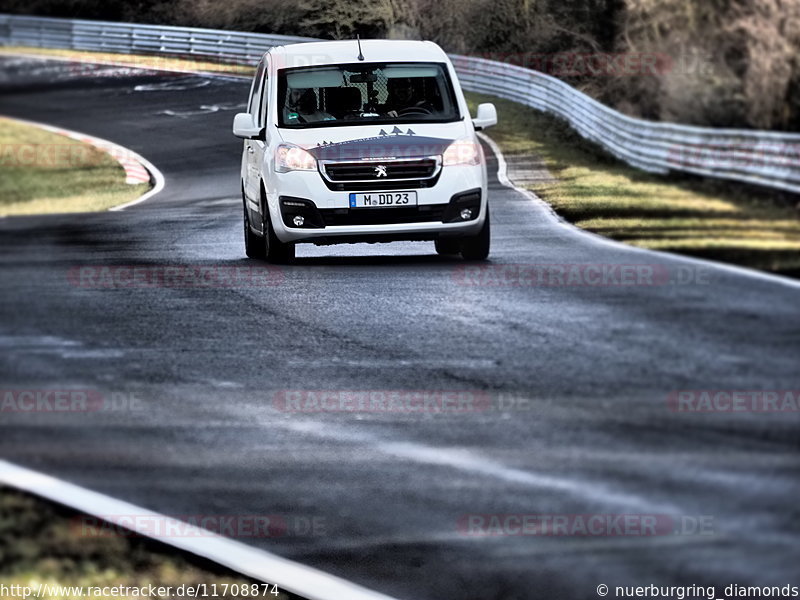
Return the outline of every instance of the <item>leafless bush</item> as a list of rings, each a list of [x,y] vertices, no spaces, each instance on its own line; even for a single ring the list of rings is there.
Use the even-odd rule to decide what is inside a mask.
[[[672,69],[654,78],[642,77],[627,81],[612,81],[602,93],[603,98],[636,114],[660,119],[715,126],[745,126],[770,129],[793,129],[800,124],[800,105],[796,97],[800,76],[800,0],[707,0],[700,2],[685,0],[627,0],[617,44],[620,49],[632,52],[663,52],[673,57]]]

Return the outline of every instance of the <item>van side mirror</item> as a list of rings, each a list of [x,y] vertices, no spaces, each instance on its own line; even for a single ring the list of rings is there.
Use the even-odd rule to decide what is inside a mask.
[[[485,103],[479,105],[477,109],[477,116],[472,120],[475,130],[478,131],[491,127],[497,124],[497,114],[495,105],[491,103]]]
[[[245,139],[260,139],[263,133],[262,129],[256,126],[254,122],[253,116],[248,113],[239,113],[235,115],[233,122],[233,134],[237,137]]]

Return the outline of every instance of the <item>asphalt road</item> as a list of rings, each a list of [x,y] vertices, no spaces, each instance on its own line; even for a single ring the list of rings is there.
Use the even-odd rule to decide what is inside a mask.
[[[247,82],[102,69],[77,77],[61,64],[2,59],[0,113],[42,121],[110,139],[143,154],[166,175],[165,192],[124,212],[0,219],[0,389],[88,389],[138,398],[138,409],[86,413],[0,412],[0,457],[169,515],[282,515],[289,521],[317,518],[316,532],[242,540],[404,599],[596,598],[596,585],[717,585],[719,599],[726,584],[800,585],[799,413],[676,413],[667,406],[668,393],[680,390],[800,390],[800,289],[766,279],[602,243],[555,223],[540,205],[492,181],[493,246],[489,265],[655,265],[674,281],[661,285],[494,285],[485,277],[464,286],[462,261],[437,257],[430,243],[299,248],[297,263],[282,268],[270,286],[92,288],[76,285],[69,275],[85,265],[253,266],[243,255],[238,175],[241,143],[230,135],[231,118],[246,96]],[[708,531],[653,536],[464,535],[457,524],[464,514],[653,514],[706,519]],[[487,394],[491,407],[470,413],[287,413],[274,403],[286,390],[456,390]]]

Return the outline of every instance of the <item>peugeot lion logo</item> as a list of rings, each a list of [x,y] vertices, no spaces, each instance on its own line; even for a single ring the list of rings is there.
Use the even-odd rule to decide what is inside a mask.
[[[387,167],[383,165],[379,165],[375,167],[375,174],[376,178],[385,177],[387,177]]]

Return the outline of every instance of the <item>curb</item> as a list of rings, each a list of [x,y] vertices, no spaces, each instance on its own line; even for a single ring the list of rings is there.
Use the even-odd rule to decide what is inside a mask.
[[[109,155],[121,165],[126,174],[126,184],[135,185],[153,182],[153,188],[135,200],[110,208],[109,211],[119,211],[145,201],[161,191],[165,186],[165,179],[162,173],[149,161],[134,151],[104,139],[44,123],[11,117],[3,115],[2,118],[18,123],[36,127],[89,145]]]

